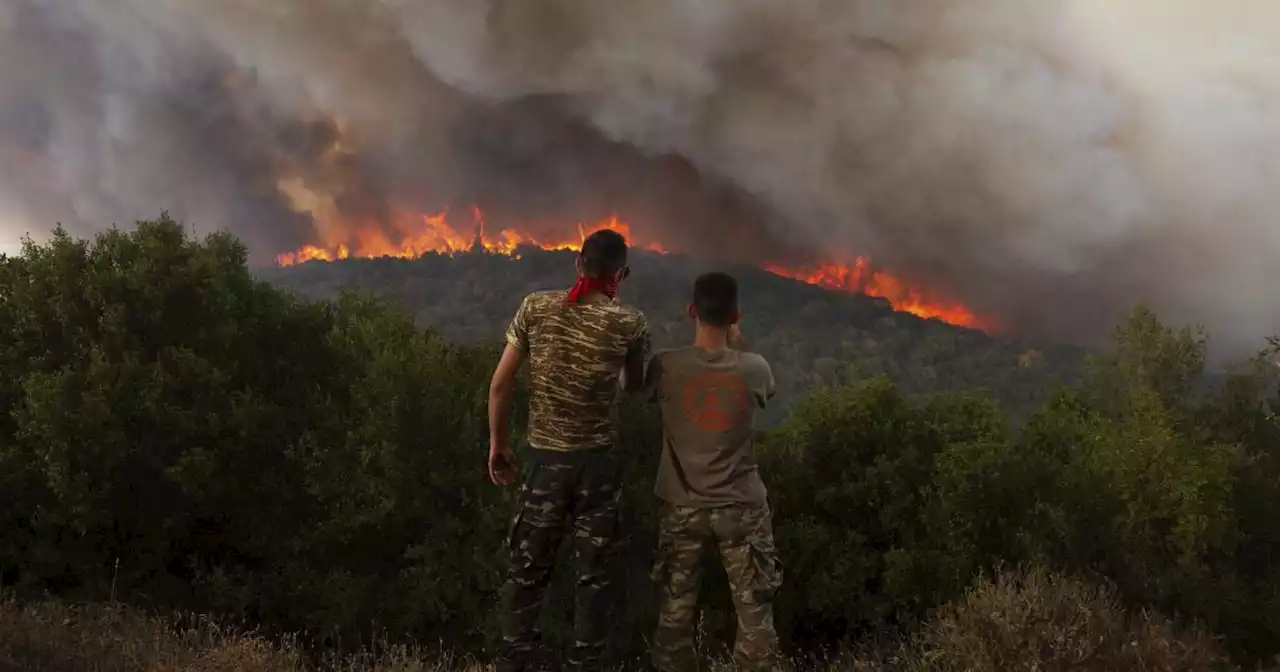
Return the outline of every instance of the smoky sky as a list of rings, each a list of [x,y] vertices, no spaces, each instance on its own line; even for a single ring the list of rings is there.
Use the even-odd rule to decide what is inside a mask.
[[[0,235],[42,234],[57,221],[82,234],[168,211],[200,230],[228,229],[242,236],[260,264],[301,243],[333,240],[351,221],[396,228],[394,213],[479,203],[493,222],[565,222],[618,213],[670,248],[747,261],[841,260],[868,253],[877,264],[965,302],[1016,333],[1090,342],[1134,302],[1145,301],[1172,322],[1204,324],[1222,355],[1245,353],[1280,328],[1280,293],[1271,288],[1280,254],[1280,124],[1280,9],[1265,0],[1065,0],[1037,3],[1014,0],[650,0],[639,4],[581,0],[6,0],[0,14]],[[290,183],[329,200],[324,208],[300,202]]]

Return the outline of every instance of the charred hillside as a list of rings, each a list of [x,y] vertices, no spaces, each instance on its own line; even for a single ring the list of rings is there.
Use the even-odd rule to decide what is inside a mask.
[[[1080,348],[1003,338],[896,311],[883,299],[829,290],[748,267],[730,269],[740,278],[744,305],[743,329],[752,346],[772,361],[780,388],[780,403],[768,413],[768,423],[777,422],[796,399],[808,389],[886,374],[908,393],[919,394],[948,390],[986,390],[1018,419],[1044,401],[1057,383],[1078,381],[1084,353]],[[427,255],[414,259],[365,259],[310,263],[261,271],[263,278],[311,298],[331,298],[347,290],[375,295],[411,314],[420,326],[433,328],[452,340],[470,343],[497,342],[522,297],[530,291],[566,287],[571,283],[572,251],[523,250],[517,258],[492,254]],[[694,276],[709,268],[688,256],[641,253],[632,258],[633,273],[623,289],[625,299],[639,306],[649,318],[656,348],[687,342],[692,331],[683,311]]]

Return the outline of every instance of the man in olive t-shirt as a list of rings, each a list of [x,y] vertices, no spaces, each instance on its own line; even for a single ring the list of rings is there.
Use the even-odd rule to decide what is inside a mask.
[[[772,603],[783,577],[774,541],[766,488],[759,474],[753,451],[755,413],[774,396],[775,383],[770,367],[761,356],[746,351],[737,327],[739,312],[736,280],[724,273],[710,273],[697,278],[689,314],[697,321],[694,346],[658,352],[648,364],[645,384],[655,390],[662,409],[664,436],[655,494],[663,500],[655,578],[661,589],[660,615],[653,646],[653,663],[662,672],[683,672],[697,667],[693,644],[693,626],[705,545],[717,544],[731,587],[738,618],[735,658],[740,670],[772,670],[777,666],[777,638],[773,622]]]

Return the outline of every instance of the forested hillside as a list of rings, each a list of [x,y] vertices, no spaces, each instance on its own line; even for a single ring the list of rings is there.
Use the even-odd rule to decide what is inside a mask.
[[[0,664],[19,669],[80,656],[82,666],[43,669],[140,669],[103,661],[151,656],[156,671],[202,657],[190,645],[264,651],[277,644],[234,640],[198,629],[180,637],[144,618],[38,606],[46,599],[124,603],[150,614],[203,613],[246,626],[269,638],[295,632],[301,660],[341,659],[368,642],[411,642],[485,659],[497,638],[495,608],[514,493],[485,482],[487,381],[498,353],[492,342],[469,346],[416,327],[410,316],[354,295],[334,302],[300,299],[252,276],[240,243],[225,234],[193,241],[178,223],[163,219],[85,241],[61,234],[0,264]],[[1138,308],[1075,386],[1055,390],[1016,433],[996,399],[974,390],[908,397],[892,375],[807,393],[757,445],[786,577],[777,602],[777,625],[788,655],[878,651],[883,665],[859,670],[1214,670],[1225,652],[1250,668],[1280,656],[1280,432],[1274,353],[1202,390],[1205,340]],[[656,509],[651,490],[660,431],[654,409],[631,402],[623,408],[620,450],[627,464],[610,656],[635,668],[654,625],[653,547]],[[340,268],[362,269],[410,296],[446,295],[459,319],[491,294],[503,296],[502,314],[566,259],[548,256],[519,262],[488,258],[420,262],[437,275],[397,272],[419,262],[302,267],[294,277],[317,279]],[[784,308],[800,324],[821,324],[846,303],[866,316],[828,329],[946,334],[1012,355],[1015,347],[885,312],[859,297],[843,297],[747,274],[752,300],[758,333]],[[735,626],[723,574],[712,574],[700,628],[702,650],[722,654]],[[571,574],[558,573],[545,629],[553,651],[565,642]],[[656,279],[633,290],[643,306],[661,303],[656,287],[684,288],[685,277],[658,275],[641,259],[636,272]],[[547,264],[546,276],[516,277],[529,264]],[[196,669],[273,669],[266,664]]]
[[[1009,414],[1018,420],[1047,399],[1056,384],[1078,382],[1084,353],[1078,348],[1005,339],[892,310],[884,300],[824,289],[751,268],[728,269],[740,277],[744,304],[744,331],[753,347],[772,361],[780,387],[779,404],[770,410],[765,424],[776,424],[804,391],[888,374],[905,394],[924,394],[948,390],[988,390],[996,396]],[[261,272],[263,278],[312,298],[333,298],[346,288],[382,297],[451,340],[468,344],[498,341],[523,296],[533,290],[568,287],[573,281],[573,252],[521,249],[518,259],[496,254],[429,255],[413,260],[385,259],[315,262]],[[650,320],[656,348],[686,343],[693,331],[684,311],[695,275],[709,268],[686,256],[633,252],[633,273],[623,290],[625,300],[638,304]]]

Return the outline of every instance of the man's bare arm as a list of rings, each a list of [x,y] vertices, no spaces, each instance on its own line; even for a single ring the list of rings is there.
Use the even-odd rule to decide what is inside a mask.
[[[625,392],[632,393],[641,391],[645,384],[645,354],[642,349],[637,348],[628,353],[622,373],[622,385]]]
[[[621,376],[622,387],[625,392],[632,393],[641,391],[645,385],[645,371],[646,361],[650,354],[651,345],[647,323],[641,321],[638,328],[629,345]]]
[[[505,348],[491,380],[489,398],[490,447],[489,456],[489,475],[493,482],[505,485],[514,482],[516,465],[514,455],[509,446],[512,399],[518,371],[524,356],[523,350],[509,343]]]

